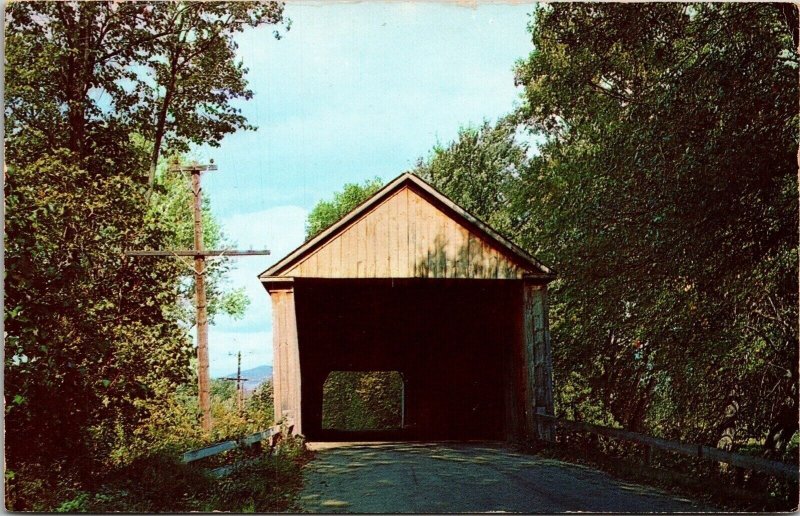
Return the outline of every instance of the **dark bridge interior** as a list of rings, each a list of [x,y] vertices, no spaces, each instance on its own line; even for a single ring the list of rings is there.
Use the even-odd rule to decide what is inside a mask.
[[[311,440],[435,439],[503,439],[516,432],[512,411],[519,410],[523,389],[521,374],[511,363],[521,363],[521,282],[505,280],[413,279],[380,279],[348,280],[296,278],[294,284],[302,385],[303,432]],[[323,383],[331,371],[377,371],[399,371],[404,377],[404,428],[392,431],[362,432],[322,429],[322,403]]]

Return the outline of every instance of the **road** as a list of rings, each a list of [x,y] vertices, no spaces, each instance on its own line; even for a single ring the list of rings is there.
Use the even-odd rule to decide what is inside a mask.
[[[299,497],[303,512],[361,513],[521,512],[552,513],[571,511],[614,512],[693,512],[709,510],[690,501],[651,488],[617,480],[602,472],[586,467],[514,452],[496,443],[311,443],[310,448],[317,453],[304,472],[305,486]]]

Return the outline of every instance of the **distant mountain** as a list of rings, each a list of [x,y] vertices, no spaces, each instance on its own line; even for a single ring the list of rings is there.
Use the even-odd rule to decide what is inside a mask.
[[[243,382],[246,391],[252,391],[263,382],[272,378],[272,374],[273,370],[272,366],[264,365],[242,371],[242,377],[247,378],[247,381]],[[221,376],[228,378],[236,378],[236,372],[235,372]]]

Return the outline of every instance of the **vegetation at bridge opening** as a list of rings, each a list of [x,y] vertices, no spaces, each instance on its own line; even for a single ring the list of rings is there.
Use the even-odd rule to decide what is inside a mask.
[[[234,35],[248,27],[282,23],[282,5],[268,2],[203,3],[167,3],[61,2],[57,3],[16,3],[7,6],[5,108],[6,133],[5,352],[6,507],[15,510],[54,510],[77,492],[100,493],[110,471],[142,472],[148,461],[164,461],[205,438],[192,433],[198,418],[191,396],[195,381],[191,362],[194,352],[189,334],[190,270],[175,259],[123,256],[123,250],[186,247],[191,224],[186,179],[166,171],[164,157],[184,153],[190,143],[218,144],[224,134],[251,127],[231,102],[250,98],[244,67],[235,57]],[[241,292],[228,289],[223,281],[225,261],[209,271],[211,312],[239,314],[247,303]],[[254,425],[217,399],[216,403],[223,433],[243,432]],[[205,204],[206,243],[217,246],[226,242]],[[267,417],[262,396],[252,419]]]
[[[534,51],[516,65],[516,83],[524,89],[522,106],[497,123],[463,129],[450,145],[437,145],[415,170],[453,199],[466,206],[561,273],[551,287],[551,324],[558,415],[793,461],[797,460],[798,398],[798,216],[796,167],[798,70],[796,7],[748,4],[664,4],[610,5],[555,4],[536,7],[530,26]],[[745,480],[766,493],[770,488],[759,474]]]
[[[402,423],[402,413],[403,379],[401,374],[396,371],[357,372],[353,371],[332,371],[323,385],[322,428],[342,430],[376,430],[400,428]]]

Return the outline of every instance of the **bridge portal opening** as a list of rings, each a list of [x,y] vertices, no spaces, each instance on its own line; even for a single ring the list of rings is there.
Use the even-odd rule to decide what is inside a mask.
[[[272,297],[275,395],[276,418],[294,421],[294,430],[310,440],[372,440],[368,432],[334,430],[323,424],[324,385],[333,371],[400,371],[403,380],[404,420],[394,439],[413,440],[526,438],[542,431],[533,414],[553,414],[551,355],[547,318],[547,284],[555,277],[552,271],[414,175],[405,173],[328,229],[315,236],[259,276]],[[380,431],[374,440],[388,440],[387,431]]]
[[[322,429],[350,432],[401,430],[404,425],[404,381],[401,373],[397,371],[331,371],[323,384],[322,415]]]

